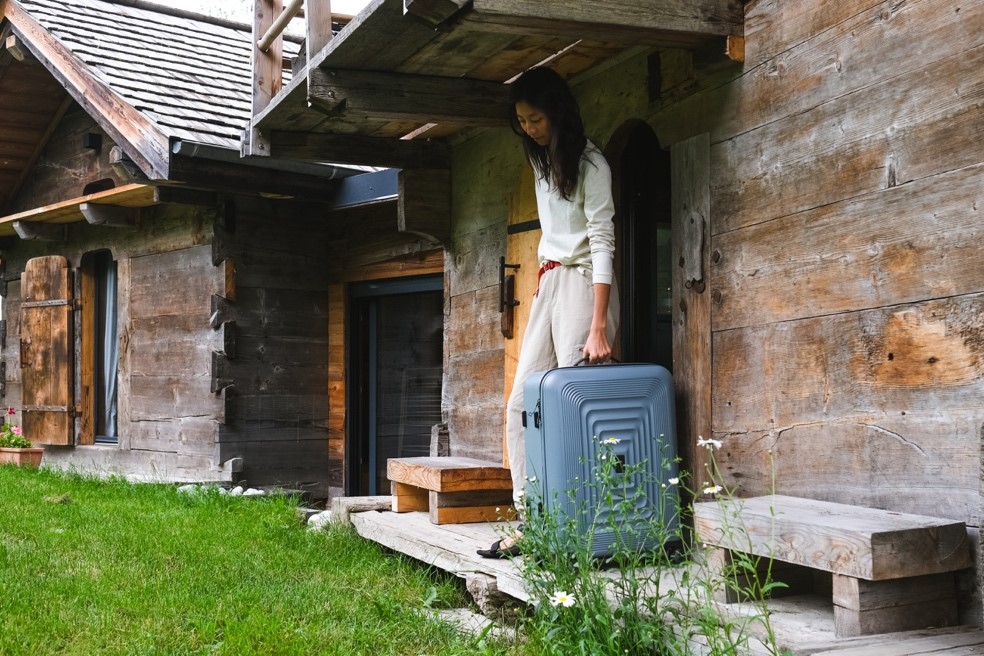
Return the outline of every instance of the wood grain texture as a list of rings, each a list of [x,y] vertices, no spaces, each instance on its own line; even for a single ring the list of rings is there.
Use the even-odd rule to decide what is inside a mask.
[[[58,255],[31,259],[21,277],[21,319],[20,358],[22,389],[22,427],[25,437],[34,444],[69,445],[74,443],[74,410],[73,383],[74,378],[72,336],[73,298],[68,260]]]
[[[863,579],[879,581],[955,571],[972,565],[969,539],[965,526],[962,522],[778,495],[700,503],[694,505],[695,528],[702,541],[712,545]]]
[[[508,471],[498,465],[498,463],[462,457],[453,457],[439,458],[422,457],[389,459],[387,463],[387,477],[392,481],[438,492],[455,492],[486,489],[495,490],[511,489],[511,478]]]
[[[699,236],[706,231],[685,230],[691,219],[712,222],[709,192],[709,136],[704,134],[674,145],[671,149],[672,221],[672,262],[683,263],[672,269],[673,374],[676,397],[677,449],[683,463],[693,474],[693,484],[697,489],[707,481],[707,451],[696,447],[696,439],[710,437],[712,400],[711,302],[709,288],[692,285],[687,287],[687,270],[707,271],[709,254],[705,244],[687,242],[686,235]],[[700,259],[697,265],[691,261],[696,258]]]

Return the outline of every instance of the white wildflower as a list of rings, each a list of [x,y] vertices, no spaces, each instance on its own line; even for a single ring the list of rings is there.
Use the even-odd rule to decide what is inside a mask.
[[[696,443],[698,447],[704,446],[709,450],[720,449],[723,444],[721,440],[709,439],[704,439],[699,437]]]
[[[717,494],[722,491],[722,487],[718,485],[713,485],[715,486],[710,486],[706,487],[702,490],[702,494],[706,495],[710,495]]]
[[[602,443],[608,445],[616,445],[620,443],[620,439],[614,437],[610,437],[605,439]]]
[[[672,477],[667,480],[667,482],[671,485],[677,485],[680,483],[680,479],[677,477]]]
[[[574,595],[570,594],[565,591],[556,591],[551,596],[549,600],[552,606],[557,607],[555,606],[571,607],[575,605],[576,601]]]

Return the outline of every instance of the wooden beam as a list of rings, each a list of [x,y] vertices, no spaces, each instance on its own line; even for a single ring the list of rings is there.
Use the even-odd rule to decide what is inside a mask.
[[[11,34],[5,38],[5,49],[12,57],[18,61],[22,62],[28,59],[34,59],[30,52],[30,51],[26,49],[16,35]]]
[[[191,205],[206,207],[219,207],[219,196],[215,192],[192,189],[187,189],[179,187],[155,187],[154,192],[154,203],[161,203]]]
[[[737,62],[745,62],[745,41],[744,36],[732,35],[726,36],[725,53],[728,58]]]
[[[334,187],[338,181],[318,176],[268,168],[263,168],[199,158],[176,155],[172,160],[170,182],[183,183],[198,187],[207,185],[214,192],[238,194],[249,193],[259,195],[274,195],[300,198],[316,202],[330,202],[334,195]]]
[[[37,222],[22,221],[18,220],[13,222],[13,227],[17,235],[23,240],[27,240],[50,241],[55,242],[66,241],[67,235],[67,227],[63,224],[52,224]]]
[[[433,140],[401,140],[342,134],[324,134],[275,130],[269,133],[273,157],[284,159],[334,162],[344,164],[359,164],[398,168],[450,168],[450,150],[446,142]]]
[[[449,170],[436,170],[420,169],[400,171],[399,178],[398,217],[398,231],[422,236],[447,246],[450,244],[451,219],[451,176]]]
[[[82,203],[78,207],[88,223],[92,225],[101,225],[109,227],[116,227],[135,228],[138,220],[140,209],[135,207],[128,207],[104,204]]]
[[[435,28],[459,12],[468,4],[468,0],[404,0],[404,13],[412,16]]]
[[[306,61],[310,62],[319,52],[325,48],[333,36],[331,4],[330,0],[317,0],[313,2],[308,2],[305,10],[306,30]]]
[[[741,0],[621,0],[573,1],[569,2],[534,0],[473,0],[473,11],[462,18],[469,29],[531,35],[546,35],[607,41],[629,45],[696,45],[712,37],[743,33],[743,4]]]
[[[93,117],[114,143],[131,145],[127,151],[145,174],[151,179],[164,179],[168,178],[169,144],[168,139],[151,120],[138,111],[102,81],[61,42],[43,27],[19,3],[6,3],[4,14],[17,34],[49,72],[58,80],[89,115]]]
[[[251,117],[255,117],[267,107],[280,90],[283,82],[282,77],[283,38],[277,38],[265,52],[257,45],[283,12],[283,0],[253,0],[254,8],[254,16],[252,36],[252,68],[253,84]],[[259,131],[251,120],[248,139],[244,139],[242,145],[242,156],[269,156],[269,145],[264,134]]]
[[[502,83],[477,80],[369,71],[358,71],[332,68],[310,70],[308,80],[308,99],[311,104],[330,113],[343,112],[361,118],[373,118],[421,123],[435,122],[480,126],[507,126],[508,87]]]

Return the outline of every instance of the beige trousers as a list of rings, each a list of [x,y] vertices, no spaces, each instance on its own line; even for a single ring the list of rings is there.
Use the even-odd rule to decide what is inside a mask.
[[[513,386],[507,405],[506,428],[508,459],[512,477],[514,502],[518,513],[523,516],[523,500],[526,484],[526,451],[522,416],[524,405],[523,383],[530,374],[562,366],[571,366],[583,358],[583,350],[591,325],[594,303],[594,288],[590,272],[569,266],[564,266],[547,271],[542,277],[538,294],[533,300],[520,354]],[[620,313],[617,285],[613,283],[608,307],[607,336],[610,344],[614,344]]]

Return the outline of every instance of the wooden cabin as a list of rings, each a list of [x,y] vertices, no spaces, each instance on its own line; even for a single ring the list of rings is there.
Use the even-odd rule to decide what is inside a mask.
[[[132,0],[11,0],[0,3],[0,273],[3,317],[0,395],[32,442],[45,446],[44,465],[155,480],[242,482],[252,485],[292,485],[326,497],[342,471],[332,472],[327,447],[330,288],[340,269],[335,253],[348,234],[397,238],[400,212],[397,172],[364,167],[240,157],[240,135],[251,119],[250,64],[253,28]],[[415,254],[390,269],[435,266]],[[279,46],[291,59],[301,47],[298,38]],[[402,240],[408,251],[426,241],[417,234]]]
[[[345,29],[314,51],[290,81],[261,81],[245,152],[275,160],[342,161],[352,152],[362,164],[397,167],[435,207],[450,206],[450,227],[443,251],[444,288],[424,312],[443,324],[439,400],[441,421],[434,431],[434,453],[501,463],[504,406],[535,275],[536,214],[530,170],[504,118],[505,83],[532,65],[550,65],[569,79],[578,97],[590,138],[604,150],[613,168],[623,313],[619,346],[623,361],[652,361],[671,368],[676,384],[679,451],[685,467],[703,482],[710,452],[695,445],[699,436],[723,442],[715,457],[725,483],[740,495],[781,494],[964,521],[975,543],[980,523],[984,372],[984,281],[979,267],[984,163],[984,2],[796,0],[545,2],[529,0],[374,0]],[[330,452],[348,494],[384,491],[383,454],[405,454],[384,440],[378,407],[368,408],[359,381],[387,377],[391,357],[353,328],[365,309],[360,288],[390,266],[383,262],[332,281],[329,356],[332,385]],[[980,625],[978,584],[970,573],[961,580],[961,620]],[[280,0],[257,0],[258,29],[268,28],[282,7]],[[378,320],[377,331],[419,326]],[[368,240],[355,234],[342,257]],[[506,302],[511,287],[519,306]]]

